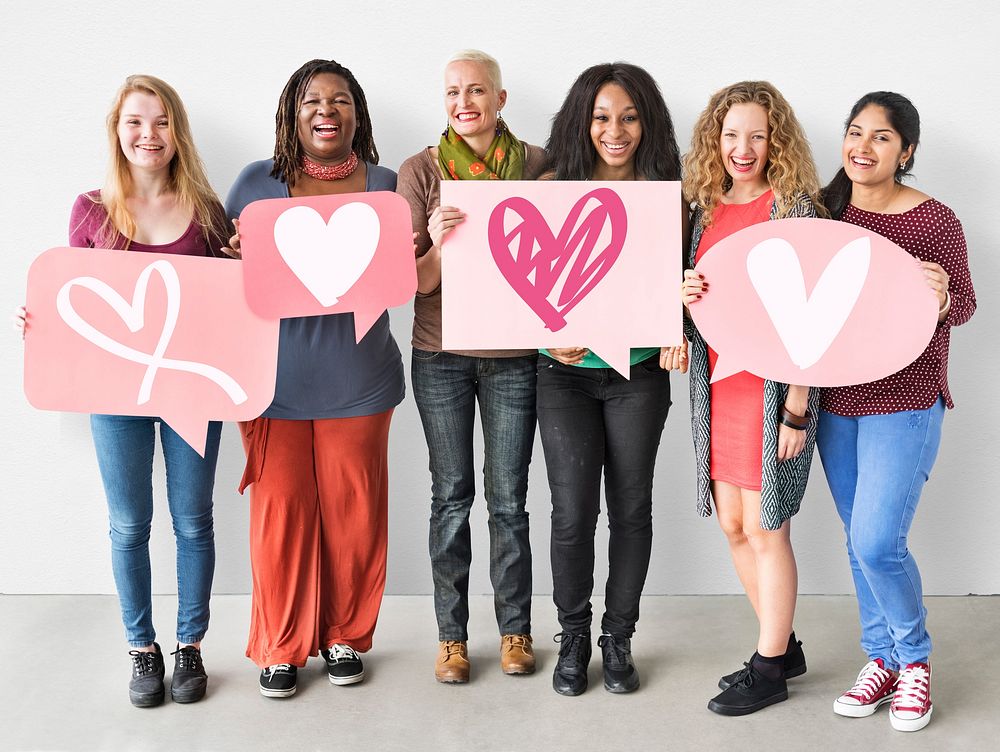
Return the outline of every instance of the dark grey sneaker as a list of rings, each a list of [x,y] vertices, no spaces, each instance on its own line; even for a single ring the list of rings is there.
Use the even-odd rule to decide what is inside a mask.
[[[346,644],[332,644],[330,648],[321,650],[322,656],[326,662],[330,682],[336,685],[347,685],[360,682],[364,679],[365,673],[361,658],[355,650]]]
[[[560,644],[559,656],[553,674],[553,690],[560,694],[570,696],[576,696],[582,694],[588,687],[588,666],[592,655],[591,637],[589,632],[576,633],[562,632],[554,636],[553,640]]]
[[[794,632],[791,633],[784,657],[784,670],[786,679],[794,678],[805,674],[807,670],[806,660],[802,648],[802,641],[797,640]],[[719,688],[723,690],[728,689],[742,672],[742,669],[721,677],[718,683]]]
[[[181,703],[191,703],[201,700],[205,695],[207,687],[207,674],[204,667],[200,650],[193,646],[186,646],[182,648],[178,646],[177,650],[171,654],[176,658],[171,682],[171,697],[174,702]]]
[[[129,684],[129,695],[132,705],[138,707],[153,707],[159,705],[163,702],[165,694],[163,679],[165,674],[163,656],[159,645],[154,642],[155,652],[145,652],[133,649],[129,654],[132,660],[132,677]]]
[[[297,668],[290,664],[276,664],[262,669],[259,680],[259,689],[261,694],[266,697],[277,698],[289,697],[295,694],[297,687]]]
[[[597,643],[602,648],[604,683],[605,689],[612,693],[629,693],[639,688],[640,683],[639,676],[632,659],[630,639],[622,635],[602,634]]]

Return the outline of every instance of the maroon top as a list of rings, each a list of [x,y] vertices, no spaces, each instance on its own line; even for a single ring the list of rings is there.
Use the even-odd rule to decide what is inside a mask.
[[[176,240],[168,244],[158,245],[145,244],[134,241],[129,242],[120,233],[110,245],[105,240],[104,226],[107,216],[104,206],[100,203],[100,191],[96,190],[78,196],[72,208],[69,226],[69,242],[72,247],[85,248],[103,248],[115,250],[125,250],[127,241],[129,251],[151,252],[198,256],[214,256],[214,250],[206,240],[202,226],[194,219],[185,232]],[[224,239],[221,244],[228,244]]]
[[[843,416],[855,417],[930,408],[940,395],[949,409],[954,407],[947,381],[947,369],[951,327],[962,324],[970,319],[976,308],[976,300],[968,265],[966,241],[960,222],[950,208],[933,199],[929,199],[910,210],[899,214],[884,214],[869,212],[848,204],[840,220],[874,231],[892,241],[918,259],[939,263],[949,276],[950,309],[944,321],[938,323],[932,338],[925,350],[913,363],[892,375],[877,381],[858,385],[822,389],[821,409]]]

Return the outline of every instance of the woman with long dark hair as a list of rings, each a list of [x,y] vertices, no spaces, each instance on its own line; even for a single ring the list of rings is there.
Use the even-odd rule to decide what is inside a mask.
[[[920,135],[919,112],[905,96],[883,91],[868,93],[854,105],[847,120],[842,150],[842,167],[823,193],[824,201],[836,219],[870,229],[890,239],[920,261],[939,308],[938,325],[925,351],[909,367],[876,382],[823,390],[817,442],[826,476],[847,536],[847,546],[860,613],[862,650],[869,656],[854,685],[834,702],[834,711],[842,716],[865,717],[890,702],[890,725],[899,731],[917,731],[931,720],[931,642],[926,626],[920,574],[906,542],[919,499],[937,455],[945,409],[954,407],[947,381],[950,328],[967,322],[976,310],[976,299],[968,267],[966,243],[960,222],[948,207],[924,193],[902,183],[912,170]]]
[[[370,649],[385,583],[388,485],[387,444],[392,411],[404,396],[403,365],[385,312],[358,343],[352,313],[282,319],[274,401],[261,417],[240,425],[247,461],[240,492],[250,485],[250,549],[253,578],[251,621],[247,655],[261,668],[260,691],[266,697],[288,697],[296,692],[297,669],[319,651],[325,660],[329,679],[335,686],[360,682],[365,676],[360,654]],[[245,206],[256,200],[396,189],[396,174],[378,163],[367,99],[350,70],[332,60],[312,60],[298,69],[286,83],[277,107],[274,158],[252,163],[242,171],[229,193],[225,209],[238,228],[231,247],[239,249],[238,216]]]
[[[556,638],[561,646],[552,685],[559,694],[578,695],[587,689],[587,668],[591,655],[591,599],[594,583],[594,537],[600,506],[601,476],[603,471],[610,535],[605,610],[601,623],[604,685],[609,692],[623,693],[637,690],[640,680],[631,655],[631,640],[639,614],[639,600],[647,574],[652,540],[652,488],[655,459],[670,403],[669,374],[660,367],[660,347],[632,348],[630,376],[628,380],[583,346],[543,350],[538,362],[538,418],[552,499],[551,552],[554,598],[562,631]],[[680,160],[670,113],[653,78],[642,67],[620,62],[593,66],[578,76],[555,118],[546,148],[555,180],[679,180]],[[672,350],[662,356],[679,359],[680,351]]]

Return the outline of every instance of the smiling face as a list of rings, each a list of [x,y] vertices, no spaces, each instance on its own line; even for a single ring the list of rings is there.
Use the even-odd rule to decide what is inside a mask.
[[[720,137],[720,156],[727,172],[735,185],[739,183],[741,187],[766,189],[768,184],[766,176],[769,136],[768,114],[764,107],[755,103],[741,103],[731,106],[723,119]]]
[[[297,135],[305,156],[311,160],[323,164],[338,164],[349,158],[356,129],[356,110],[348,83],[342,76],[323,72],[313,76],[306,86],[297,114]]]
[[[132,169],[151,171],[157,171],[168,168],[176,152],[170,130],[170,126],[163,104],[156,95],[141,91],[133,91],[126,96],[122,103],[118,120],[117,131],[120,147]]]
[[[502,89],[498,91],[492,82],[486,66],[476,61],[460,60],[449,63],[445,70],[445,107],[449,124],[454,131],[467,141],[488,138],[484,148],[488,147],[494,136],[497,123],[497,112],[503,108],[506,100],[506,91]]]
[[[617,83],[610,82],[603,85],[598,91],[595,97],[590,129],[590,134],[593,145],[599,157],[609,168],[622,169],[631,167],[642,137],[642,126],[637,108],[626,90]]]
[[[893,181],[899,164],[909,158],[913,150],[912,145],[904,150],[901,136],[892,126],[883,107],[876,105],[868,105],[849,123],[843,142],[842,158],[845,171],[852,182],[871,187]]]

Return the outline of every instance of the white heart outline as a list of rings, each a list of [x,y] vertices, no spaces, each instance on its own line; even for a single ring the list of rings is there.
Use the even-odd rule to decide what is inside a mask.
[[[860,295],[870,269],[871,243],[867,236],[847,242],[834,256],[823,271],[811,294],[807,296],[801,265],[793,245],[781,238],[770,238],[755,245],[747,255],[746,266],[750,280],[792,362],[802,370],[809,368],[822,358],[844,326]]]
[[[379,217],[374,208],[364,202],[351,202],[337,208],[326,223],[318,212],[310,206],[299,205],[283,211],[275,221],[273,231],[275,245],[284,262],[323,307],[333,306],[362,276],[372,261],[378,246],[381,229]]]
[[[136,282],[131,303],[127,302],[116,290],[102,280],[92,277],[77,277],[66,282],[59,290],[56,300],[57,312],[67,325],[91,343],[116,356],[147,366],[137,397],[137,405],[142,405],[149,401],[154,380],[159,368],[195,373],[211,380],[223,389],[236,406],[248,400],[248,395],[232,377],[219,369],[200,362],[171,359],[163,357],[174,331],[179,316],[181,301],[181,288],[176,269],[168,261],[160,259],[143,268]],[[74,308],[70,298],[72,288],[78,286],[92,291],[105,301],[123,321],[132,333],[144,327],[145,297],[152,272],[158,273],[164,284],[167,299],[165,322],[155,349],[152,354],[140,351],[118,342],[82,318]]]

